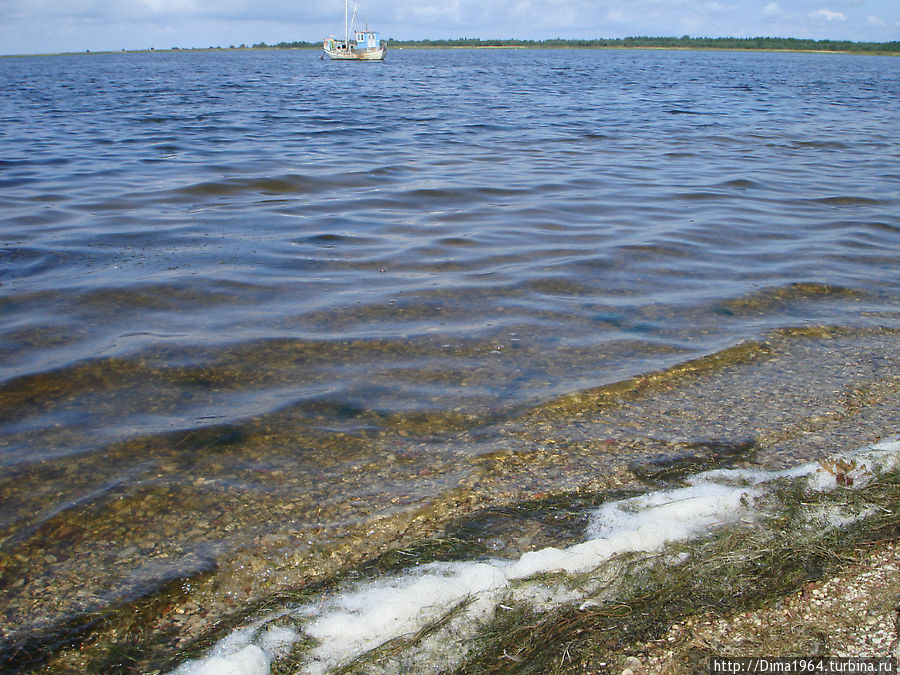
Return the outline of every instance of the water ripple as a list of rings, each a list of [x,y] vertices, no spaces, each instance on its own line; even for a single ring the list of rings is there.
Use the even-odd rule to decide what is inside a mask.
[[[365,72],[324,62],[308,51],[4,59],[0,66],[8,80],[24,83],[0,92],[3,147],[0,206],[0,412],[6,462],[38,461],[41,454],[94,452],[112,440],[244,420],[321,402],[380,414],[499,415],[571,392],[693,359],[799,321],[861,326],[895,312],[898,229],[898,61],[878,57],[676,52],[408,50]]]

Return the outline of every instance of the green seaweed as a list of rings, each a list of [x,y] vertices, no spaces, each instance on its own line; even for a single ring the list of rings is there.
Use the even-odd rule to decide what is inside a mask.
[[[627,570],[613,599],[581,609],[568,604],[548,612],[540,612],[525,604],[498,614],[478,636],[476,653],[457,670],[457,674],[514,673],[621,672],[620,656],[644,643],[662,638],[673,622],[710,612],[723,615],[767,606],[857,559],[858,551],[870,544],[900,539],[900,472],[887,474],[860,491],[841,489],[829,492],[809,492],[800,481],[779,481],[772,495],[759,504],[766,515],[753,527],[729,527],[699,541],[680,543],[669,548],[667,556],[654,559],[631,555],[623,557]],[[812,528],[803,521],[811,506],[827,505],[858,512],[870,506],[868,517],[842,528]],[[700,648],[690,648],[677,656],[683,672],[706,672],[710,652]],[[802,650],[809,647],[799,644],[793,648]]]

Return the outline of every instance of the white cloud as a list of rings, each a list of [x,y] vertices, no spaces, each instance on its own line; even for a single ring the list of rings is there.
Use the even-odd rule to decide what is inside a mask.
[[[882,27],[886,25],[884,21],[877,17],[872,15],[869,15],[867,20],[869,25],[880,27]]]
[[[817,19],[824,19],[830,22],[835,20],[844,21],[848,18],[843,13],[825,8],[809,13],[810,18]]]
[[[768,17],[774,17],[778,16],[783,12],[779,6],[776,2],[770,2],[764,7],[762,11],[762,15]]]

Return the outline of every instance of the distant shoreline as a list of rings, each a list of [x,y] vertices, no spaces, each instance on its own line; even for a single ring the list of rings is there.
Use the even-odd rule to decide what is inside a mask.
[[[649,46],[633,47],[618,46],[608,47],[545,47],[512,45],[508,46],[402,46],[389,46],[390,50],[430,51],[445,50],[523,50],[618,51],[665,51],[688,52],[728,52],[822,54],[865,56],[900,56],[900,52],[892,51],[879,51],[875,52],[844,50],[751,48],[699,47],[653,47]],[[321,50],[321,45],[283,48],[274,46],[237,48],[218,48],[136,49],[132,50],[69,52],[0,55],[0,59],[37,58],[64,56],[82,56],[115,55],[228,52],[285,51],[310,51]]]
[[[842,54],[863,55],[900,56],[900,51],[862,51],[846,50],[753,48],[717,47],[693,47],[631,46],[606,46],[602,47],[582,46],[569,47],[565,46],[490,45],[476,46],[425,46],[419,45],[409,46],[403,45],[395,46],[391,45],[389,49],[400,50],[424,50],[453,49],[502,50],[532,49],[537,50],[630,51],[664,51],[731,52],[774,53]]]
[[[684,36],[680,38],[666,37],[635,37],[608,39],[553,39],[545,40],[485,39],[466,38],[431,40],[402,40],[386,39],[384,42],[388,49],[587,49],[705,51],[737,51],[803,53],[889,55],[900,55],[900,41],[884,42],[858,42],[842,40],[822,40],[760,37],[752,38],[693,38]],[[269,45],[263,42],[250,45],[242,45],[157,49],[153,48],[31,54],[0,55],[1,57],[44,56],[90,54],[150,53],[277,50],[282,49],[296,50],[321,49],[321,43],[298,41]]]

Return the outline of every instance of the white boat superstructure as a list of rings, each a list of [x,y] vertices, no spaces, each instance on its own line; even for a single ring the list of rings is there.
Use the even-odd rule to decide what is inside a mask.
[[[365,30],[351,29],[355,25],[356,13],[356,8],[354,8],[352,20],[349,16],[349,0],[345,0],[345,35],[343,40],[330,36],[324,40],[323,45],[324,52],[332,59],[339,60],[384,60],[385,49],[377,32],[371,31],[366,26]]]

